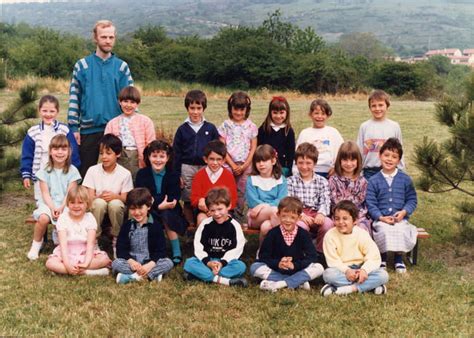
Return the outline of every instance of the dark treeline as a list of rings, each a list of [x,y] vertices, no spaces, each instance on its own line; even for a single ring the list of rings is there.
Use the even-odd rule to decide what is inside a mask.
[[[307,93],[348,93],[364,91],[377,87],[396,95],[412,95],[419,98],[436,97],[445,92],[457,92],[469,71],[467,67],[450,65],[448,58],[438,57],[416,64],[409,64],[387,60],[384,47],[370,34],[349,34],[337,44],[328,45],[310,28],[302,29],[290,23],[282,21],[281,12],[272,13],[259,27],[237,27],[223,28],[211,39],[190,36],[175,39],[169,38],[162,27],[152,26],[141,27],[131,34],[119,37],[115,52],[130,64],[135,80],[169,79],[243,89],[264,87],[279,90],[289,89]],[[0,24],[0,57],[3,61],[2,70],[6,68],[8,77],[17,77],[27,75],[48,76],[62,78],[70,77],[74,62],[94,49],[93,43],[78,36],[60,33],[46,28],[33,28],[23,24],[16,25]]]

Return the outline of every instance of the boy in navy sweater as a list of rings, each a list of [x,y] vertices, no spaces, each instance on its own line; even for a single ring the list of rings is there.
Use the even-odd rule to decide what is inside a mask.
[[[240,224],[229,216],[229,211],[231,207],[231,202],[228,190],[224,188],[214,188],[209,191],[205,199],[206,205],[212,217],[205,219],[199,226],[196,232],[194,240],[194,257],[187,259],[184,265],[185,278],[189,280],[198,279],[207,282],[212,282],[224,285],[247,287],[247,281],[243,278],[246,268],[245,264],[239,259],[242,254],[244,246],[246,241],[241,228]]]
[[[204,167],[205,163],[203,159],[204,153],[204,147],[211,141],[219,138],[218,132],[214,124],[208,122],[203,118],[203,113],[207,106],[207,99],[205,93],[199,90],[191,90],[186,95],[184,104],[188,113],[188,117],[182,125],[178,128],[174,137],[173,148],[175,153],[174,162],[175,169],[181,176],[181,183],[183,190],[181,197],[184,203],[184,216],[190,225],[194,227],[193,211],[190,202],[190,196],[192,181],[197,171]]]
[[[251,274],[255,277],[262,279],[260,286],[261,289],[274,292],[285,287],[292,289],[301,288],[308,290],[310,289],[309,281],[321,276],[324,270],[323,266],[318,262],[318,255],[312,242],[310,234],[302,228],[297,226],[297,221],[299,220],[303,210],[303,205],[300,200],[294,197],[285,197],[280,202],[278,206],[278,215],[282,224],[270,230],[263,242],[259,252],[259,258],[250,268]]]

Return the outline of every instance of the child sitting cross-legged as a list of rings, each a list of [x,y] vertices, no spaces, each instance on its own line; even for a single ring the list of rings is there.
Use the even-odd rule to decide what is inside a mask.
[[[211,216],[203,221],[199,226],[195,234],[194,243],[194,256],[186,260],[184,265],[185,277],[188,280],[198,279],[207,282],[211,282],[225,285],[246,287],[248,284],[245,278],[242,278],[246,269],[245,263],[240,260],[246,240],[243,234],[240,224],[229,216],[230,205],[230,197],[227,189],[223,188],[214,188],[208,192],[205,202]]]
[[[197,224],[199,224],[206,218],[210,216],[210,214],[205,202],[205,198],[209,190],[216,187],[227,187],[230,193],[231,199],[231,210],[235,208],[237,204],[237,186],[233,175],[231,171],[227,170],[223,167],[227,153],[225,144],[218,140],[213,140],[208,143],[204,149],[204,155],[203,159],[207,166],[197,172],[193,180],[191,190],[191,204],[197,211]]]
[[[385,285],[388,281],[388,275],[386,271],[380,267],[380,254],[376,244],[371,238],[368,232],[359,227],[355,226],[357,223],[359,211],[353,202],[346,200],[337,203],[334,209],[334,215],[335,227],[327,232],[324,241],[324,253],[328,267],[323,274],[323,279],[327,283],[321,290],[321,294],[326,297],[332,294],[345,295],[355,292],[364,292],[371,291],[378,295],[387,293]]]
[[[153,198],[147,188],[135,188],[127,195],[126,204],[131,217],[122,225],[117,242],[117,258],[113,261],[112,266],[113,272],[117,273],[116,282],[119,284],[124,284],[135,281],[139,281],[148,279],[152,281],[161,281],[163,275],[171,270],[174,266],[172,261],[166,257],[166,244],[163,229],[158,220],[158,217],[150,212],[153,202]]]
[[[255,277],[262,279],[260,286],[261,289],[274,292],[285,287],[292,289],[301,288],[308,290],[311,288],[308,282],[322,275],[324,268],[318,261],[318,256],[312,242],[310,234],[302,228],[297,226],[297,222],[300,218],[303,208],[301,201],[294,197],[285,197],[280,202],[278,206],[278,214],[280,221],[280,226],[274,228],[269,231],[263,242],[259,252],[259,258],[250,268],[251,274]]]

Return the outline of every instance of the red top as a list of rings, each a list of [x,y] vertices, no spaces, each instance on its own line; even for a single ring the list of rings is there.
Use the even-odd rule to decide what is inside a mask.
[[[231,209],[235,208],[237,204],[237,189],[234,177],[232,173],[227,169],[224,168],[222,173],[218,180],[213,184],[210,180],[205,167],[197,172],[194,177],[192,182],[191,193],[191,203],[193,207],[197,208],[200,199],[205,198],[209,190],[216,187],[223,187],[228,189],[231,197]]]

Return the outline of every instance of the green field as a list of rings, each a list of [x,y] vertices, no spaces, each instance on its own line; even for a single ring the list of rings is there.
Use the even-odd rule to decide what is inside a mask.
[[[273,294],[259,290],[254,280],[249,289],[236,289],[182,281],[182,267],[175,268],[160,284],[146,283],[118,286],[113,278],[52,276],[44,267],[47,254],[53,250],[50,244],[37,262],[29,262],[26,257],[31,240],[32,228],[23,222],[34,208],[32,192],[24,192],[18,181],[10,183],[0,202],[0,255],[1,259],[0,288],[0,335],[150,336],[179,335],[204,336],[247,335],[402,336],[474,336],[472,313],[474,289],[472,281],[474,268],[472,247],[462,236],[455,205],[467,198],[458,193],[440,194],[428,194],[419,191],[419,206],[412,219],[413,223],[428,230],[433,236],[421,242],[419,266],[409,268],[407,275],[399,276],[389,269],[388,295],[379,297],[371,294],[325,299],[318,294],[323,281],[314,282],[311,292],[286,290]],[[389,116],[400,123],[403,133],[409,173],[416,178],[418,174],[413,162],[413,148],[426,136],[440,140],[449,136],[448,131],[438,125],[433,116],[434,106],[431,102],[395,101],[390,109]],[[186,118],[182,97],[144,97],[141,112],[148,115],[169,134]],[[355,139],[360,122],[369,118],[366,101],[340,100],[330,102],[334,112],[329,124],[339,129],[345,139]],[[310,124],[307,113],[310,101],[305,99],[290,99],[292,120],[296,133]],[[226,100],[210,98],[205,118],[219,125],[226,116]],[[258,126],[266,114],[268,100],[253,99],[251,118]],[[257,238],[249,238],[243,258],[248,263],[252,263],[257,244]],[[0,110],[14,97],[12,93],[1,91],[0,96]],[[65,120],[66,96],[61,93],[61,120]],[[183,238],[185,253],[190,254],[192,249],[189,238]]]

